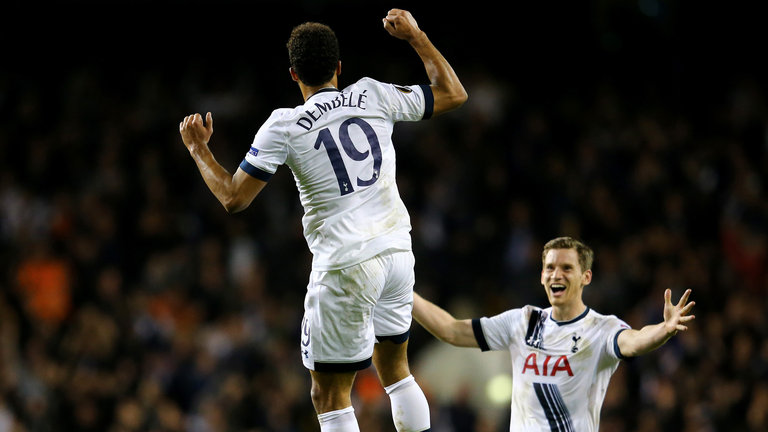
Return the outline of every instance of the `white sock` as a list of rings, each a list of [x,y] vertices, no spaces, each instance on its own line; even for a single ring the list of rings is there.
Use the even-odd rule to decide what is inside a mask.
[[[386,393],[390,396],[392,415],[394,424],[398,432],[416,432],[425,431],[430,429],[430,414],[427,400],[422,390],[415,380],[413,376],[411,375],[402,380],[385,388]]]
[[[354,414],[354,408],[352,406],[342,409],[328,412],[318,415],[321,432],[360,432],[357,420]]]

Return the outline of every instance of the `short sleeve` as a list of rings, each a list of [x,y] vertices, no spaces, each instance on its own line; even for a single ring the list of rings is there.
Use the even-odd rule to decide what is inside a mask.
[[[288,151],[287,141],[285,137],[285,133],[278,120],[280,117],[280,110],[276,110],[270,117],[260,128],[256,134],[249,150],[246,154],[239,167],[252,176],[260,179],[266,181],[275,173],[278,167],[286,162]]]
[[[522,327],[520,323],[523,315],[523,309],[512,309],[491,317],[484,317],[473,321],[473,327],[478,344],[483,351],[494,350],[494,351],[507,349],[513,342],[516,338],[525,336],[519,332],[521,332]]]
[[[405,86],[393,84],[381,84],[378,88],[382,91],[389,106],[385,107],[394,121],[414,121],[425,120],[431,118],[434,108],[434,97],[430,86],[426,85],[415,85]]]
[[[617,359],[627,359],[620,351],[618,344],[618,338],[620,333],[631,328],[628,324],[622,320],[614,316],[609,316],[605,323],[603,331],[606,336],[604,348],[605,352],[611,357]]]

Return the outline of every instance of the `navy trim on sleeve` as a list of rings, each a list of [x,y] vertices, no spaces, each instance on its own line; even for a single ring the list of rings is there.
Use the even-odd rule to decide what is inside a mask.
[[[255,167],[245,160],[243,160],[239,167],[244,171],[253,177],[260,180],[268,182],[274,174],[267,172]]]
[[[618,358],[625,360],[629,358],[629,357],[624,356],[620,351],[620,349],[618,345],[618,337],[623,331],[628,330],[625,328],[618,330],[614,338],[614,351]]]
[[[434,96],[431,87],[428,85],[421,84],[420,87],[421,87],[424,95],[425,101],[425,107],[424,114],[422,118],[423,120],[427,120],[431,118],[433,114],[434,108]]]
[[[472,321],[472,326],[475,338],[482,352],[483,351],[489,351],[490,349],[485,338],[479,318],[473,318]]]

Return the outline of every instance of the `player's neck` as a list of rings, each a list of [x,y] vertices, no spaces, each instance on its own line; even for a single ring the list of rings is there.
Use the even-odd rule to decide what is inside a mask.
[[[323,84],[316,86],[308,86],[301,82],[299,82],[299,86],[303,97],[306,102],[312,95],[313,95],[319,91],[326,88],[337,88],[337,80],[335,75],[332,80]]]
[[[556,321],[565,322],[570,321],[580,316],[586,310],[586,306],[583,302],[579,301],[579,302],[566,305],[553,305],[552,312],[552,318]]]

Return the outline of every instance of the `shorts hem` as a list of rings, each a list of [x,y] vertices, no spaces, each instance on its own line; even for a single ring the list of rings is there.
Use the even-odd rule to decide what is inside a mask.
[[[402,344],[409,340],[410,330],[409,330],[404,333],[396,335],[380,336],[377,335],[376,338],[378,342],[386,341],[390,341],[396,344]]]
[[[372,364],[372,360],[373,359],[369,358],[358,362],[342,363],[328,363],[315,361],[313,370],[317,372],[349,372],[362,370],[368,368]]]

